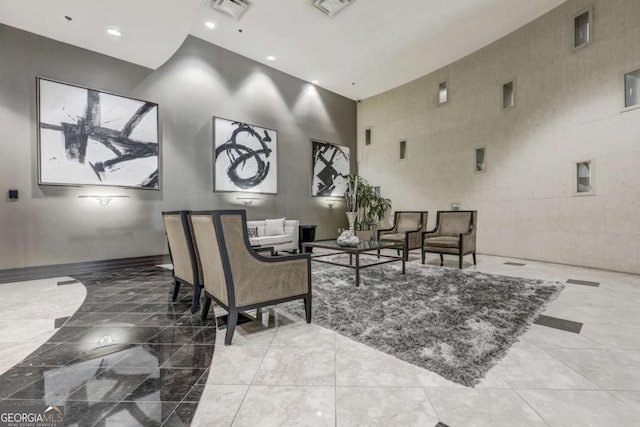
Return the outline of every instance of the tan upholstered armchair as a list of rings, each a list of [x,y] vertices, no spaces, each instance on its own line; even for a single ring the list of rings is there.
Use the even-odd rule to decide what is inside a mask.
[[[428,216],[428,212],[416,211],[396,211],[394,214],[394,224],[391,228],[378,230],[377,236],[378,240],[387,240],[399,242],[403,242],[403,254],[405,261],[408,260],[408,252],[413,249],[418,249],[422,247],[422,233],[426,228]]]
[[[476,265],[476,242],[477,220],[477,211],[438,211],[435,229],[423,233],[422,259],[422,263],[425,264],[425,254],[427,252],[440,254],[441,266],[443,265],[443,254],[449,254],[458,255],[459,259],[459,268],[462,268],[463,255],[472,254],[474,265]]]
[[[203,285],[202,276],[202,272],[199,265],[199,261],[195,249],[187,211],[162,212],[167,237],[170,255],[173,265],[174,287],[172,300],[176,300],[181,284],[186,284],[193,287],[193,298],[191,312],[193,315],[198,310],[199,306],[201,291]]]
[[[248,239],[246,215],[244,210],[193,212],[191,217],[197,250],[202,263],[205,295],[205,301],[202,312],[202,318],[206,319],[212,300],[224,308],[229,312],[225,344],[230,345],[232,340],[239,312],[297,299],[303,299],[307,323],[311,323],[311,278],[310,255],[305,254],[277,257],[266,257],[259,254],[251,247]]]

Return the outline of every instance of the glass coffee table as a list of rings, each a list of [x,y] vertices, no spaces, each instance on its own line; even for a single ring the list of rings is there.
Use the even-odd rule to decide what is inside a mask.
[[[380,240],[376,241],[372,240],[361,240],[357,246],[345,247],[338,245],[335,240],[324,240],[312,242],[302,242],[303,247],[327,249],[333,252],[315,255],[310,258],[315,261],[333,265],[347,267],[355,269],[355,286],[359,287],[360,271],[361,269],[383,264],[399,261],[402,262],[402,274],[405,274],[405,261],[403,256],[397,256],[378,254],[378,251],[385,249],[403,249],[403,242],[397,242]],[[360,254],[374,252],[374,255],[385,259],[370,264],[360,265]],[[344,253],[349,254],[349,264],[341,263],[320,258],[334,255]],[[355,264],[352,262],[355,254]]]

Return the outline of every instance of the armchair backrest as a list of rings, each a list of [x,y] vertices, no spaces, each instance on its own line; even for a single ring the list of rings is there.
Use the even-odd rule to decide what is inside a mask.
[[[229,301],[226,280],[223,267],[222,258],[220,250],[218,233],[214,224],[214,218],[212,212],[199,212],[190,214],[190,220],[193,228],[193,232],[197,249],[201,260],[203,275],[203,284],[206,291],[223,303],[228,305]]]
[[[461,234],[467,233],[471,231],[475,231],[475,224],[477,216],[477,211],[438,211],[436,230],[439,236],[448,236],[457,237]]]
[[[428,212],[412,211],[396,211],[394,218],[394,227],[396,233],[403,233],[410,231],[425,230]]]
[[[188,218],[188,211],[174,211],[172,212],[162,212],[163,220],[166,232],[169,249],[173,266],[174,277],[193,285],[200,284],[201,274],[199,274],[199,265],[192,236]]]
[[[307,294],[310,289],[310,259],[308,255],[298,255],[272,258],[259,255],[250,245],[247,230],[246,212],[242,210],[221,210],[201,213],[192,213],[191,217],[198,247],[203,265],[205,290],[224,304],[230,307],[248,306],[254,304]]]

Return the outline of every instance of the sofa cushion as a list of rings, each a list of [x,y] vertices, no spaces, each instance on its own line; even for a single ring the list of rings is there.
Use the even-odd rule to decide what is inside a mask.
[[[438,237],[426,238],[424,242],[426,246],[435,247],[439,247],[458,248],[459,244],[459,237],[448,237]]]
[[[285,218],[280,218],[278,219],[266,219],[265,222],[266,227],[265,232],[265,236],[276,236],[285,234]]]
[[[265,236],[261,237],[249,238],[250,244],[254,246],[268,246],[281,244],[288,243],[292,241],[293,237],[292,235],[286,235],[282,235],[274,236]]]

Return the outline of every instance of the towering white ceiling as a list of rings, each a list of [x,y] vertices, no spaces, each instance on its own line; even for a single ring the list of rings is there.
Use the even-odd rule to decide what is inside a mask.
[[[208,0],[0,0],[0,22],[21,29],[152,68],[158,68],[174,53],[189,33],[195,36],[305,80],[319,80],[319,86],[353,99],[363,99],[405,83],[442,67],[496,40],[542,15],[566,0],[359,0],[331,19],[310,5],[311,0],[253,0],[250,8],[238,22],[210,8]],[[105,35],[107,27],[116,27],[124,33],[121,38]],[[211,30],[204,25],[209,20],[217,25]],[[275,56],[275,61],[268,61],[267,56]],[[66,21],[65,15],[72,17],[73,21]]]

